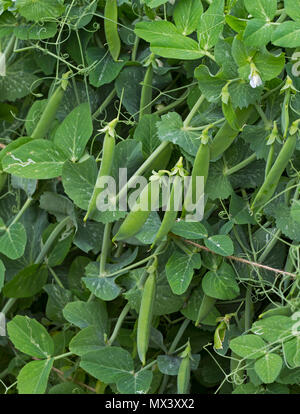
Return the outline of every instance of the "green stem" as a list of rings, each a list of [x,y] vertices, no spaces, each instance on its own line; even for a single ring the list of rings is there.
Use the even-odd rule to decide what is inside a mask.
[[[258,262],[261,263],[263,263],[266,258],[272,250],[277,242],[278,242],[278,238],[279,238],[281,234],[281,230],[277,230],[272,239],[268,244],[259,258]]]
[[[99,275],[101,277],[106,276],[105,274],[105,270],[107,258],[111,244],[111,240],[110,238],[112,223],[107,223],[105,226],[103,235],[103,239],[102,246],[100,262]]]
[[[270,129],[272,126],[272,124],[267,118],[261,107],[257,104],[255,104],[256,111],[257,111],[264,123],[265,127],[265,129]]]
[[[54,356],[54,360],[57,360],[65,358],[74,354],[72,352],[68,352],[63,354],[62,354],[55,357]]]
[[[172,109],[173,109],[181,104],[185,101],[189,94],[190,90],[188,88],[184,93],[173,102],[166,106],[154,112],[153,111],[153,115],[160,115],[170,111]]]
[[[55,240],[63,229],[71,220],[69,217],[65,217],[61,222],[59,222],[53,231],[47,239],[41,251],[37,257],[35,261],[36,264],[41,264],[44,259]]]
[[[251,293],[252,289],[251,286],[247,286],[245,301],[245,331],[251,330],[250,329],[252,325],[252,304]]]
[[[130,305],[128,302],[123,309],[119,317],[115,326],[112,334],[107,343],[107,345],[112,345],[116,338],[122,325],[122,324],[130,309]]]
[[[13,220],[10,224],[9,226],[11,226],[15,224],[20,218],[24,213],[30,205],[33,199],[30,197],[28,197],[28,198],[21,209],[20,210]]]
[[[106,108],[110,103],[116,94],[116,89],[114,88],[109,94],[106,98],[102,103],[98,109],[92,114],[92,118],[94,119],[98,118],[96,117],[101,114]]]
[[[15,298],[10,298],[6,303],[3,308],[1,312],[5,315],[10,309],[13,306],[17,299]]]
[[[64,287],[62,283],[56,274],[51,267],[48,267],[49,270],[52,275],[59,286],[63,289],[64,289]]]
[[[253,154],[241,162],[237,164],[231,168],[224,171],[224,175],[227,176],[233,174],[242,169],[249,164],[256,160],[257,158],[255,153],[253,153]]]
[[[132,269],[137,267],[146,262],[152,258],[158,255],[156,254],[154,254],[133,264],[132,264],[117,271],[110,274],[105,275],[105,277],[110,277],[115,276],[126,271],[126,272]]]
[[[190,320],[189,319],[185,319],[185,320],[181,325],[169,349],[168,355],[169,354],[170,354],[176,349],[177,345],[182,337],[182,336],[184,333],[184,332],[188,326],[190,322]]]
[[[142,368],[137,372],[140,372],[146,370],[150,368],[158,362],[155,360],[151,362]]]
[[[11,37],[3,53],[4,53],[6,61],[7,62],[12,53],[14,49],[14,45],[16,40],[16,38],[15,36],[11,36]]]
[[[131,184],[135,182],[136,176],[140,176],[141,175],[149,168],[152,163],[159,155],[170,143],[166,141],[163,141],[156,149],[139,168],[135,173],[129,180],[126,185],[122,188],[116,197],[116,202],[126,193],[127,189]]]
[[[205,99],[204,95],[201,95],[198,99],[194,105],[192,109],[186,118],[183,124],[183,128],[187,128],[189,125],[189,124],[195,115],[201,105]]]

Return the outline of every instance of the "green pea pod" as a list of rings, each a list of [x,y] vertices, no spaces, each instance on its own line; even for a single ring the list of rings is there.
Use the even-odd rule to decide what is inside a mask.
[[[146,354],[149,346],[149,342],[153,313],[153,309],[155,297],[156,287],[156,269],[154,269],[149,275],[145,283],[143,291],[140,309],[138,320],[137,335],[137,347],[139,358],[144,366],[146,362]]]
[[[115,61],[117,61],[120,53],[121,45],[117,27],[118,17],[118,13],[117,0],[106,0],[104,12],[104,27],[105,35],[108,45],[109,50],[112,57]]]
[[[287,166],[289,161],[293,154],[295,149],[297,138],[297,134],[289,136],[282,147],[278,155],[276,160],[270,170],[263,184],[257,194],[252,204],[251,209],[252,211],[256,211],[262,207],[266,203],[270,200],[273,195],[275,191],[282,174]]]
[[[287,135],[290,122],[289,121],[289,113],[290,93],[290,89],[289,89],[287,90],[286,90],[284,99],[282,107],[281,115],[281,119],[282,133],[284,138],[286,138]]]
[[[151,181],[141,192],[136,203],[120,227],[116,235],[113,237],[112,241],[119,241],[124,240],[135,235],[139,231],[146,221],[149,216],[151,212],[151,208],[150,204],[151,198],[154,205],[157,201],[159,196],[159,191],[153,192],[151,188],[153,183]]]
[[[195,326],[198,326],[208,315],[211,311],[215,304],[216,300],[216,299],[204,294],[198,313],[197,318],[195,324]]]
[[[161,225],[157,233],[154,241],[151,247],[153,249],[154,245],[163,240],[163,239],[169,232],[173,226],[178,214],[178,206],[176,202],[176,195],[182,193],[182,181],[180,176],[176,176],[174,181],[172,187],[168,204],[168,208],[165,212]]]
[[[239,130],[233,129],[227,121],[226,121],[224,125],[220,128],[215,137],[210,147],[211,153],[211,159],[215,159],[219,157],[225,150],[229,148],[239,133]],[[245,124],[247,120],[250,116],[253,109],[251,105],[247,108],[242,110],[238,109],[236,110],[236,114],[240,129]]]
[[[180,394],[187,394],[188,392],[190,381],[190,372],[191,368],[190,363],[190,358],[191,352],[190,345],[189,343],[183,354],[182,361],[181,361],[178,373],[177,380],[177,393]]]
[[[67,78],[70,73],[69,71],[68,73],[64,74],[60,84],[48,100],[47,104],[42,114],[40,119],[31,135],[31,138],[36,139],[43,139],[46,135],[55,118],[56,114],[65,92],[67,88],[68,83]]]
[[[197,177],[204,176],[204,187],[208,177],[210,157],[210,148],[208,144],[202,143],[199,148],[196,155],[192,172],[191,177],[191,181],[185,197],[183,209],[183,215],[185,215],[186,211],[190,211],[190,207],[193,202],[193,197],[197,192]],[[197,204],[198,200],[195,200],[195,205]]]
[[[102,160],[97,179],[96,184],[94,188],[92,196],[90,200],[87,212],[84,218],[85,222],[88,218],[96,209],[97,198],[102,191],[103,191],[103,187],[99,186],[99,181],[102,177],[110,175],[111,171],[114,154],[115,143],[115,139],[108,131],[105,135],[103,146]]]
[[[141,119],[143,115],[150,114],[151,114],[152,89],[153,71],[153,67],[151,61],[149,65],[147,68],[144,79],[141,94],[140,106],[139,119]]]

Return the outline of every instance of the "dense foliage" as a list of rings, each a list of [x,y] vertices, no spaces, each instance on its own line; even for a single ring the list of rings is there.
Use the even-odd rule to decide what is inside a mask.
[[[299,285],[300,265],[300,146],[298,125],[300,118],[300,0],[0,0],[0,311],[0,392],[13,394],[130,393],[235,393],[300,393]],[[97,176],[110,175],[119,183],[119,168],[127,168],[128,180],[137,175],[152,179],[164,175],[191,174],[204,176],[205,185],[205,209],[202,221],[184,221],[184,214],[160,210],[134,216],[124,211],[98,211],[95,204],[101,190],[96,186]]]

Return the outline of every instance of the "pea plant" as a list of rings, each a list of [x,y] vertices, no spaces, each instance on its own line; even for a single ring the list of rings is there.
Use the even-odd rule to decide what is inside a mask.
[[[4,394],[300,394],[300,149],[299,132],[300,114],[300,0],[0,0],[0,390]],[[172,179],[167,202],[174,208],[164,209],[162,190],[165,179]],[[190,177],[181,209],[175,208],[176,198],[183,193],[182,179]],[[113,181],[113,196],[102,183],[106,177]],[[151,200],[158,202],[158,209],[141,208]],[[141,190],[129,208],[123,208],[129,201],[137,190]],[[107,209],[99,208],[100,200],[109,200]],[[203,214],[192,215],[200,202]]]

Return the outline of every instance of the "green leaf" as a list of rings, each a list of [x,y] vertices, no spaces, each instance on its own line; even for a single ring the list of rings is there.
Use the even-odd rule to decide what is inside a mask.
[[[82,279],[86,287],[97,297],[105,301],[110,301],[114,299],[120,295],[121,289],[115,282],[115,281],[118,276],[112,277],[99,276],[99,262],[91,262],[86,268],[86,277],[83,277]]]
[[[6,76],[0,76],[0,96],[1,102],[7,101],[14,101],[18,99],[22,98],[29,94],[33,85],[37,86],[38,84],[36,81],[38,80],[37,76],[25,70],[22,61],[17,61],[6,68]]]
[[[174,293],[179,295],[185,292],[188,288],[191,282],[194,273],[194,269],[199,269],[201,266],[201,257],[199,253],[192,253],[188,255],[184,253],[179,251],[175,251],[171,256],[168,261],[166,265],[166,273],[168,281],[173,292]]]
[[[140,104],[141,92],[142,88],[141,83],[143,82],[144,78],[145,69],[142,67],[134,66],[130,66],[123,69],[117,78],[115,82],[115,86],[119,99],[122,95],[122,104],[126,109],[129,113],[133,115],[138,113],[140,108]],[[131,88],[134,83],[135,88]]]
[[[261,18],[267,21],[272,20],[277,10],[277,1],[275,0],[244,0],[244,3],[247,10],[253,17],[257,18]]]
[[[203,11],[203,7],[201,1],[202,0],[180,0],[176,3],[173,14],[173,17],[175,24],[182,34],[186,36],[190,34],[195,31],[199,23],[199,20],[201,16]]]
[[[170,22],[159,20],[161,21],[143,22],[136,23],[135,30],[136,35],[150,43],[151,51],[157,55],[167,58],[190,60],[198,59],[202,57],[204,54],[195,40],[180,34],[179,30]]]
[[[8,153],[3,160],[2,163],[4,171],[14,175],[26,178],[46,179],[53,178],[61,175],[63,164],[66,158],[66,156],[50,141],[40,139],[36,139]]]
[[[89,72],[89,81],[91,85],[97,88],[103,85],[108,84],[115,80],[124,66],[126,62],[125,61],[121,62],[119,61],[115,62],[112,58],[109,52],[104,49],[100,49],[96,47],[91,47],[86,50],[87,63],[90,65],[95,64],[94,68]]]
[[[284,0],[284,3],[285,11],[292,19],[296,21],[300,21],[300,0]]]
[[[143,0],[142,2],[141,0],[141,4],[143,1],[148,7],[153,8],[159,7],[159,6],[168,2],[168,0]]]
[[[73,296],[71,291],[57,284],[51,283],[53,284],[48,284],[43,287],[43,289],[48,295],[48,299],[46,307],[46,317],[55,323],[61,323],[61,324],[65,322],[65,320],[62,313],[63,309],[66,305],[68,303],[73,300]]]
[[[19,222],[11,225],[7,227],[1,226],[0,231],[1,229],[0,244],[0,252],[7,256],[8,258],[12,259],[16,259],[20,258],[23,254],[26,246],[27,238],[26,231],[23,224]],[[0,224],[3,223],[2,219],[0,219]],[[4,229],[4,234],[2,233]]]
[[[176,221],[173,226],[171,230],[171,232],[179,236],[183,237],[187,239],[196,240],[208,237],[208,233],[207,230],[203,224],[198,222],[197,222]]]
[[[20,371],[17,378],[17,386],[19,394],[44,394],[46,390],[50,373],[54,362],[54,358],[38,361],[32,361],[26,364]]]
[[[80,366],[82,368],[88,373],[99,380],[107,384],[116,382],[124,373],[128,373],[134,370],[134,366],[133,361],[131,356],[129,352],[121,348],[117,347],[107,347],[100,350],[94,351],[87,354],[83,355],[81,359]]]
[[[251,331],[259,335],[264,339],[269,342],[275,342],[279,340],[282,340],[286,338],[292,338],[291,333],[292,327],[295,322],[290,318],[286,316],[273,316],[255,322],[252,326]]]
[[[199,133],[183,129],[183,122],[180,115],[175,112],[170,112],[167,114],[162,116],[161,121],[157,122],[159,140],[171,142],[178,145],[190,154],[195,156],[198,150],[200,143]]]
[[[180,357],[171,356],[167,355],[159,355],[157,359],[158,368],[162,373],[167,375],[174,376],[178,375],[179,368],[182,360]],[[198,367],[200,359],[200,355],[198,354],[192,354],[192,359],[190,360],[191,364],[191,370],[196,370]]]
[[[226,80],[219,78],[218,75],[212,75],[209,70],[205,65],[199,65],[195,70],[195,76],[198,81],[199,88],[209,102],[213,102],[218,100],[220,98],[222,90],[226,83]]]
[[[87,303],[82,301],[71,302],[67,304],[63,311],[63,315],[67,321],[82,329],[93,325],[104,332],[107,332],[108,317],[105,303],[99,300]]]
[[[0,38],[7,36],[12,34],[16,26],[16,19],[12,13],[7,11],[7,12],[2,13],[0,17]]]
[[[87,210],[93,191],[97,178],[98,171],[96,163],[94,157],[89,157],[77,163],[73,163],[70,161],[66,161],[63,166],[62,171],[62,180],[65,192],[73,201],[76,205],[82,209]]]
[[[269,353],[264,356],[256,361],[254,365],[255,371],[260,378],[265,384],[269,384],[274,382],[278,376],[281,370],[283,361],[282,362],[282,358],[278,355],[273,353]]]
[[[57,31],[57,26],[55,22],[44,22],[43,25],[37,24],[31,24],[27,23],[19,24],[14,30],[14,34],[18,39],[23,40],[41,40],[53,37]]]
[[[30,319],[29,317],[25,316],[21,316],[17,315],[7,324],[7,328],[8,334],[15,347],[22,352],[31,356],[39,358],[48,358],[53,355],[54,349],[54,345],[53,340],[43,325],[42,325],[34,319]]]
[[[152,114],[147,114],[142,117],[137,126],[134,133],[134,140],[142,142],[142,147],[144,156],[149,157],[155,149],[159,146],[160,142],[157,132],[157,124],[160,119],[158,115]]]
[[[201,16],[198,28],[198,36],[200,45],[203,50],[208,50],[214,46],[217,42],[221,33],[222,33],[224,25],[224,0],[214,0],[210,5],[206,11]]]
[[[252,88],[249,83],[245,81],[240,79],[240,80],[233,82],[229,85],[228,89],[232,103],[234,108],[241,108],[239,109],[245,108],[252,104],[256,103],[259,99],[262,93],[263,87]]]
[[[88,352],[95,351],[102,349],[105,345],[104,331],[99,330],[99,328],[95,326],[88,326],[76,334],[72,339],[69,345],[70,351],[75,354],[81,356],[87,354]]]
[[[152,380],[153,376],[152,371],[148,370],[141,371],[134,373],[125,373],[121,375],[118,379],[116,383],[118,390],[121,394],[146,394],[150,387]]]
[[[250,334],[246,334],[248,335],[243,335],[233,339],[230,342],[230,348],[233,352],[242,357],[248,359],[257,359],[265,354],[264,348],[265,349],[267,344],[260,337],[256,335]]]
[[[207,247],[214,252],[223,256],[229,256],[233,254],[234,252],[234,248],[233,243],[230,237],[226,235],[216,235],[208,238],[204,240],[204,242],[206,246]]]
[[[291,48],[300,46],[300,22],[286,21],[277,26],[277,27],[273,33],[272,39],[272,43],[277,46],[286,47]]]
[[[33,21],[38,21],[47,18],[46,19],[59,17],[64,11],[63,0],[51,0],[51,2],[44,0],[16,0],[16,6],[20,14],[28,20]]]
[[[215,271],[211,271],[207,272],[202,280],[202,287],[205,294],[211,297],[218,299],[227,300],[236,298],[239,295],[240,291],[238,284],[236,280],[235,273],[231,266],[226,263],[222,263],[219,269]]]
[[[271,41],[272,35],[274,28],[271,24],[262,19],[251,19],[247,24],[243,37],[246,45],[258,48],[264,46]]]
[[[3,292],[6,297],[17,298],[23,298],[30,297],[40,292],[47,280],[48,276],[48,270],[46,266],[41,266],[38,264],[34,264],[24,268],[12,279],[4,286]]]
[[[74,109],[72,111],[57,128],[54,139],[54,144],[69,156],[70,160],[73,162],[77,161],[83,154],[87,143],[92,135],[93,129],[90,107],[88,103],[82,103]]]
[[[285,57],[284,52],[276,56],[270,53],[263,53],[257,52],[254,57],[253,60],[258,70],[263,81],[268,81],[274,78],[280,74],[284,68],[285,62]]]
[[[296,336],[296,337],[292,339],[285,342],[284,342],[283,346],[283,350],[287,363],[293,368],[299,367],[300,365],[300,337]]]

